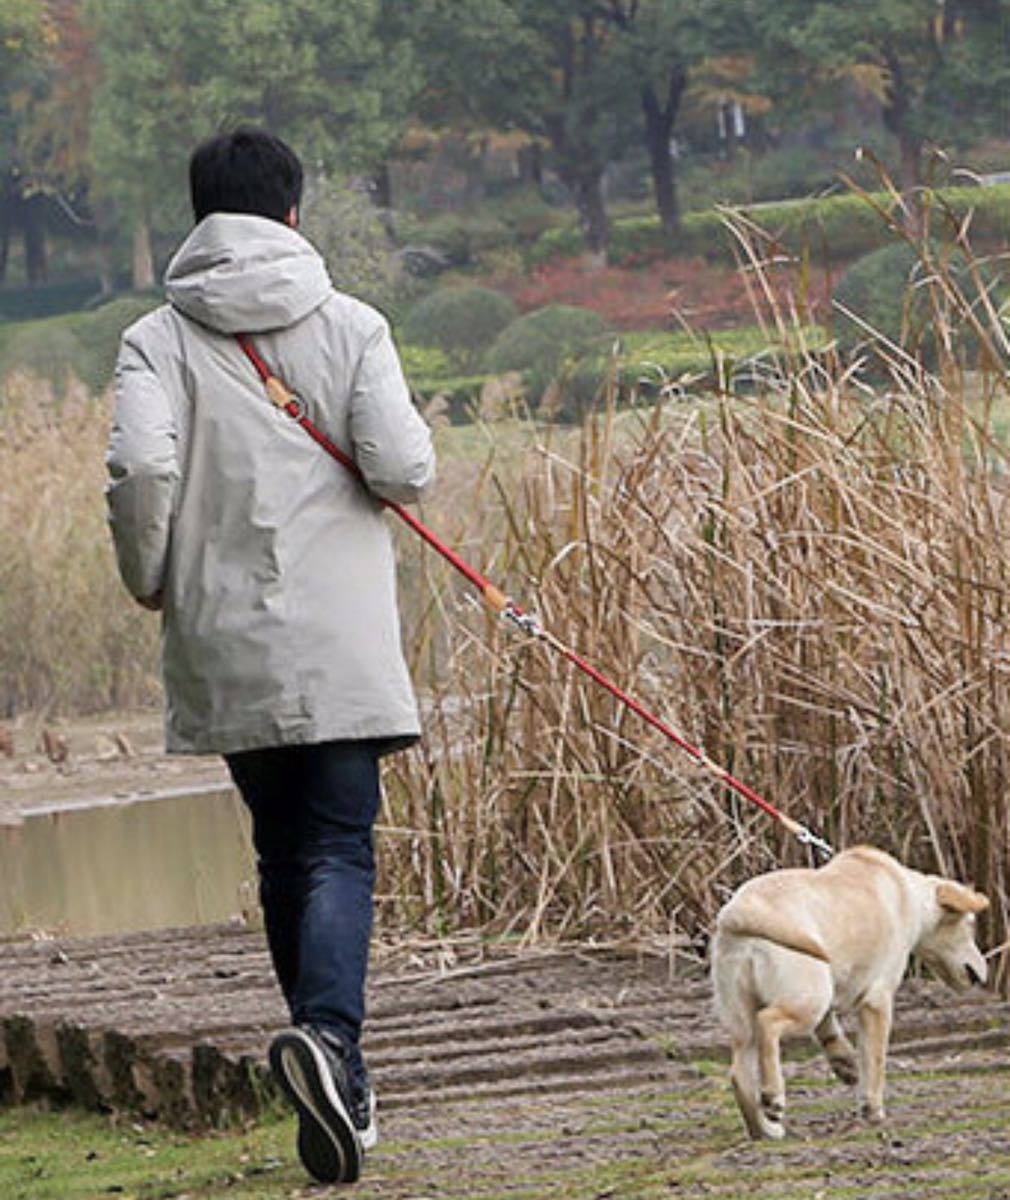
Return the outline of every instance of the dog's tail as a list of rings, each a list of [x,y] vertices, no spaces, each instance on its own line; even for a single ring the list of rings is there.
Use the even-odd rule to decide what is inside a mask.
[[[828,952],[814,933],[801,927],[793,916],[769,904],[760,902],[753,897],[747,897],[747,904],[731,905],[721,911],[717,919],[717,927],[721,932],[739,937],[750,937],[764,939],[783,947],[825,962],[829,961]]]

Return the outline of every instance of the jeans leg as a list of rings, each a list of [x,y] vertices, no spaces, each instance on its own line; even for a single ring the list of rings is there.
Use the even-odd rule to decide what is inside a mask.
[[[353,1075],[363,1074],[359,1048],[372,921],[375,868],[372,830],[380,804],[378,753],[372,742],[329,742],[316,745],[282,747],[228,756],[227,763],[252,815],[267,936],[276,973],[295,1022],[315,1024],[338,1034],[349,1048]]]
[[[226,756],[227,766],[252,818],[252,835],[259,876],[259,893],[268,945],[277,981],[291,1012],[298,973],[299,937],[305,901],[305,879],[298,860],[299,835],[297,821],[285,818],[285,813],[294,814],[299,791],[298,764],[293,761],[285,764],[283,755],[275,749],[244,752]]]

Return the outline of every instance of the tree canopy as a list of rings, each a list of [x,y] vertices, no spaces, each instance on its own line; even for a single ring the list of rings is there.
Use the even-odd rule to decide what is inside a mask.
[[[961,145],[991,124],[993,112],[1001,109],[1008,81],[1008,51],[1010,4],[1005,0],[855,0],[841,5],[825,0],[778,0],[773,4],[747,0],[745,11],[758,36],[757,43],[769,67],[768,76],[780,99],[787,88],[798,88],[809,101],[812,95],[835,92],[844,84],[871,93],[879,100],[885,124],[900,146],[903,184],[911,188],[921,181],[923,147],[928,143]]]
[[[387,165],[419,123],[481,146],[491,133],[524,136],[528,150],[547,163],[579,214],[587,246],[599,258],[607,252],[609,226],[606,196],[607,175],[635,151],[647,163],[655,204],[670,244],[680,235],[677,157],[685,109],[742,108],[781,129],[830,117],[852,96],[870,97],[898,150],[900,183],[915,188],[928,145],[959,146],[1004,128],[1010,83],[1010,0],[743,0],[735,6],[712,0],[346,0],[334,5],[320,0],[158,0],[0,0],[0,275],[12,236],[23,235],[29,275],[45,275],[44,228],[58,219],[114,234],[125,227],[133,232],[135,283],[152,281],[152,232],[177,231],[187,220],[184,166],[197,140],[242,121],[262,124],[293,142],[313,177],[335,181],[352,175],[381,181],[373,196],[389,203]]]

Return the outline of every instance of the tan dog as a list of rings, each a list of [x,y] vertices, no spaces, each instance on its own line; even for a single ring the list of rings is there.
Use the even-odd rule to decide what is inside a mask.
[[[975,915],[989,906],[987,898],[958,883],[911,870],[881,851],[861,846],[841,853],[821,869],[791,869],[772,872],[746,882],[719,912],[712,948],[712,974],[718,1009],[732,1040],[731,1082],[750,1137],[784,1137],[785,1091],[780,1059],[782,1037],[815,1034],[839,1079],[858,1084],[862,1114],[874,1122],[884,1120],[884,1070],[892,1017],[892,1002],[913,954],[953,989],[986,982],[986,963],[974,941]],[[857,1011],[859,1059],[837,1020],[836,1011]]]

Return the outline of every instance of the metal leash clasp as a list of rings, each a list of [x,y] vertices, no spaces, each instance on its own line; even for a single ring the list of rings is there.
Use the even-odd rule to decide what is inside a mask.
[[[526,612],[510,601],[502,611],[502,619],[508,619],[523,632],[535,638],[542,638],[545,632],[543,626],[535,616]]]
[[[814,850],[826,861],[831,859],[834,855],[833,847],[825,840],[807,828],[802,826],[795,834],[801,845],[809,846]]]

